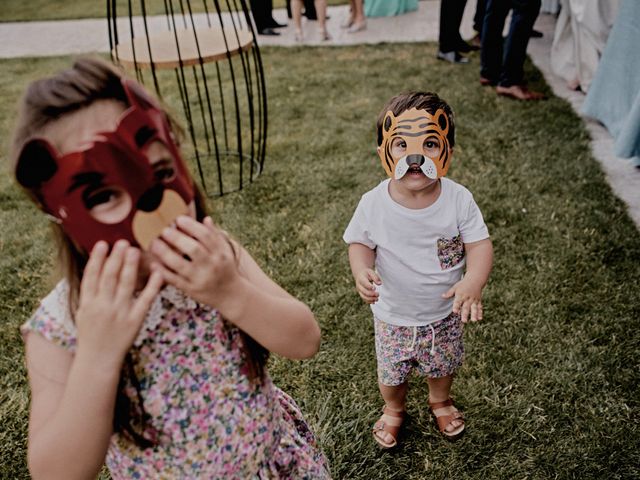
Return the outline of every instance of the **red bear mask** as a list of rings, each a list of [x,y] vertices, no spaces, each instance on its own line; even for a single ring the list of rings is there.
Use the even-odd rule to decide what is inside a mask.
[[[188,207],[194,198],[194,187],[186,166],[173,139],[167,116],[139,85],[130,80],[123,79],[122,84],[130,106],[121,116],[115,131],[101,132],[88,148],[62,155],[44,138],[33,138],[25,144],[20,154],[16,170],[16,178],[22,186],[35,192],[44,211],[56,218],[70,238],[88,253],[97,241],[103,240],[112,245],[119,239],[126,239],[133,245],[146,249],[155,238],[180,215],[188,213]],[[116,220],[110,219],[108,224],[91,210],[116,192],[123,200],[124,209]],[[147,148],[157,140],[165,146],[173,160],[168,167],[154,168],[146,154]]]

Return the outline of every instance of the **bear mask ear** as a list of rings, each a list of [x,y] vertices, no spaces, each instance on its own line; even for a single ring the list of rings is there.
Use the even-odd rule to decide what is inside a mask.
[[[53,177],[58,169],[56,161],[56,154],[54,149],[49,143],[42,139],[33,139],[26,143],[23,147],[20,153],[16,168],[16,178],[19,184],[25,188],[30,189],[36,188]]]

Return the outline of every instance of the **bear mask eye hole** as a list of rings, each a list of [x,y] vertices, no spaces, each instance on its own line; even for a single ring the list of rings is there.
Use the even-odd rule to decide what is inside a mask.
[[[107,224],[114,224],[123,221],[131,211],[132,204],[131,197],[123,188],[116,186],[105,186],[93,189],[90,187],[85,190],[82,195],[84,204],[92,218],[100,222]]]

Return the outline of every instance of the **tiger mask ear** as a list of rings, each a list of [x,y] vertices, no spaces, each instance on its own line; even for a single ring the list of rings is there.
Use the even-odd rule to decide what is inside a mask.
[[[393,130],[394,132],[397,122],[397,118],[393,112],[389,109],[386,113],[382,123],[380,144],[377,150],[380,159],[383,167],[388,176],[393,177],[393,173],[395,166],[394,158],[391,155],[389,139]]]
[[[437,124],[445,136],[448,134],[449,128],[449,119],[447,115],[443,109],[438,109],[433,116],[434,120]]]

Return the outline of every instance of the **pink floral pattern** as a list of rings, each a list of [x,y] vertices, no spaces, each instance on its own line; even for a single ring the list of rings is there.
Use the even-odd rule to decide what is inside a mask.
[[[160,314],[161,318],[148,318],[131,351],[136,375],[138,379],[145,409],[149,416],[143,436],[156,439],[156,447],[143,449],[122,435],[113,434],[106,462],[113,479],[190,478],[260,479],[265,478],[317,479],[330,478],[326,460],[294,401],[274,385],[268,376],[261,382],[251,381],[244,372],[244,359],[241,349],[241,338],[238,329],[222,321],[216,310],[197,303],[168,286],[159,295],[150,313]],[[44,303],[22,329],[36,331],[67,349],[76,344],[73,335],[66,334]],[[125,391],[134,403],[137,395],[133,385],[127,385]]]
[[[405,382],[411,372],[415,371],[418,375],[430,378],[438,378],[453,374],[462,364],[464,355],[463,336],[463,325],[459,314],[452,313],[443,320],[424,326],[397,326],[389,324],[375,318],[375,342],[377,361],[378,379],[383,385],[394,386],[399,385]]]
[[[461,262],[465,258],[464,246],[460,234],[451,238],[440,237],[437,241],[437,248],[440,265],[442,270],[445,270],[453,267]]]

